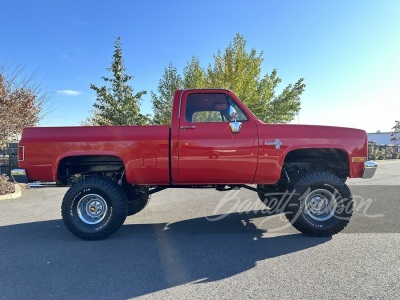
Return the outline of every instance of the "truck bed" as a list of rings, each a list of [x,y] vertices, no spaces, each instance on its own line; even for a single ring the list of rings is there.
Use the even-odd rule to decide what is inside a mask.
[[[19,154],[19,166],[28,170],[28,177],[33,180],[48,181],[57,181],[57,167],[63,158],[83,155],[88,156],[92,155],[119,158],[126,166],[128,182],[139,182],[147,184],[168,184],[170,180],[169,175],[169,142],[170,128],[166,126],[113,126],[95,127],[89,126],[87,127],[45,127],[25,128],[22,135],[21,144],[24,145]],[[29,152],[29,157],[24,158],[24,152]]]

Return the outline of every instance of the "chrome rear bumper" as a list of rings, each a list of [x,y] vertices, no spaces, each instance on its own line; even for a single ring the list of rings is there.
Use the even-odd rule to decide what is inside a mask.
[[[362,178],[364,179],[368,179],[373,177],[377,168],[378,164],[376,162],[372,161],[368,161],[364,163],[364,169]]]
[[[12,170],[11,171],[11,175],[15,182],[20,183],[28,184],[28,178],[27,178],[25,169],[14,169]]]

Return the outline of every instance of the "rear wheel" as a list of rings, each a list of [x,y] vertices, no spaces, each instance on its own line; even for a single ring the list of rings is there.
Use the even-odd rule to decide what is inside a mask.
[[[127,198],[122,188],[115,182],[109,179],[101,177],[90,177],[82,180],[71,186],[65,195],[61,206],[62,218],[66,227],[71,233],[80,238],[87,240],[99,240],[107,237],[119,229],[125,221],[127,213]]]
[[[144,187],[134,186],[126,182],[122,184],[122,187],[128,199],[128,211],[127,216],[130,216],[135,214],[139,212],[144,209],[147,205],[149,201],[151,196],[145,194],[148,190],[148,188]]]
[[[325,172],[312,172],[299,177],[292,185],[294,194],[289,203],[286,215],[288,219],[295,228],[306,234],[316,236],[329,236],[338,233],[346,227],[352,215],[353,209],[353,202],[351,192],[342,179],[333,174]]]

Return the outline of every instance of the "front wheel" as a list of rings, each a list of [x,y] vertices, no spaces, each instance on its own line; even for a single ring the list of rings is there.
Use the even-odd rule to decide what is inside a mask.
[[[257,189],[259,190],[257,193],[259,198],[266,206],[271,208],[274,209],[277,205],[278,207],[282,194],[282,193],[277,185],[271,185],[257,184]]]
[[[115,182],[109,179],[101,177],[89,177],[78,182],[70,187],[64,197],[61,208],[62,218],[65,225],[70,232],[81,239],[90,240],[99,240],[107,237],[119,229],[125,221],[127,214],[127,198],[122,188]]]
[[[311,172],[300,177],[292,184],[292,197],[287,208],[286,216],[293,226],[298,230],[306,234],[314,236],[330,236],[339,232],[346,227],[352,215],[353,209],[353,202],[351,193],[349,189],[342,179],[333,174],[325,172]]]

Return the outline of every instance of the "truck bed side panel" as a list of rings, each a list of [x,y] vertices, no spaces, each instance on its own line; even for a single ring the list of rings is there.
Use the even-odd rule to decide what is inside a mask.
[[[130,183],[139,184],[169,184],[169,126],[106,126],[104,127],[61,127],[45,128],[37,127],[24,129],[20,145],[24,147],[25,156],[24,160],[19,162],[19,167],[27,169],[29,180],[56,181],[58,164],[64,157],[90,155],[115,156],[122,160],[126,168],[127,179]]]

